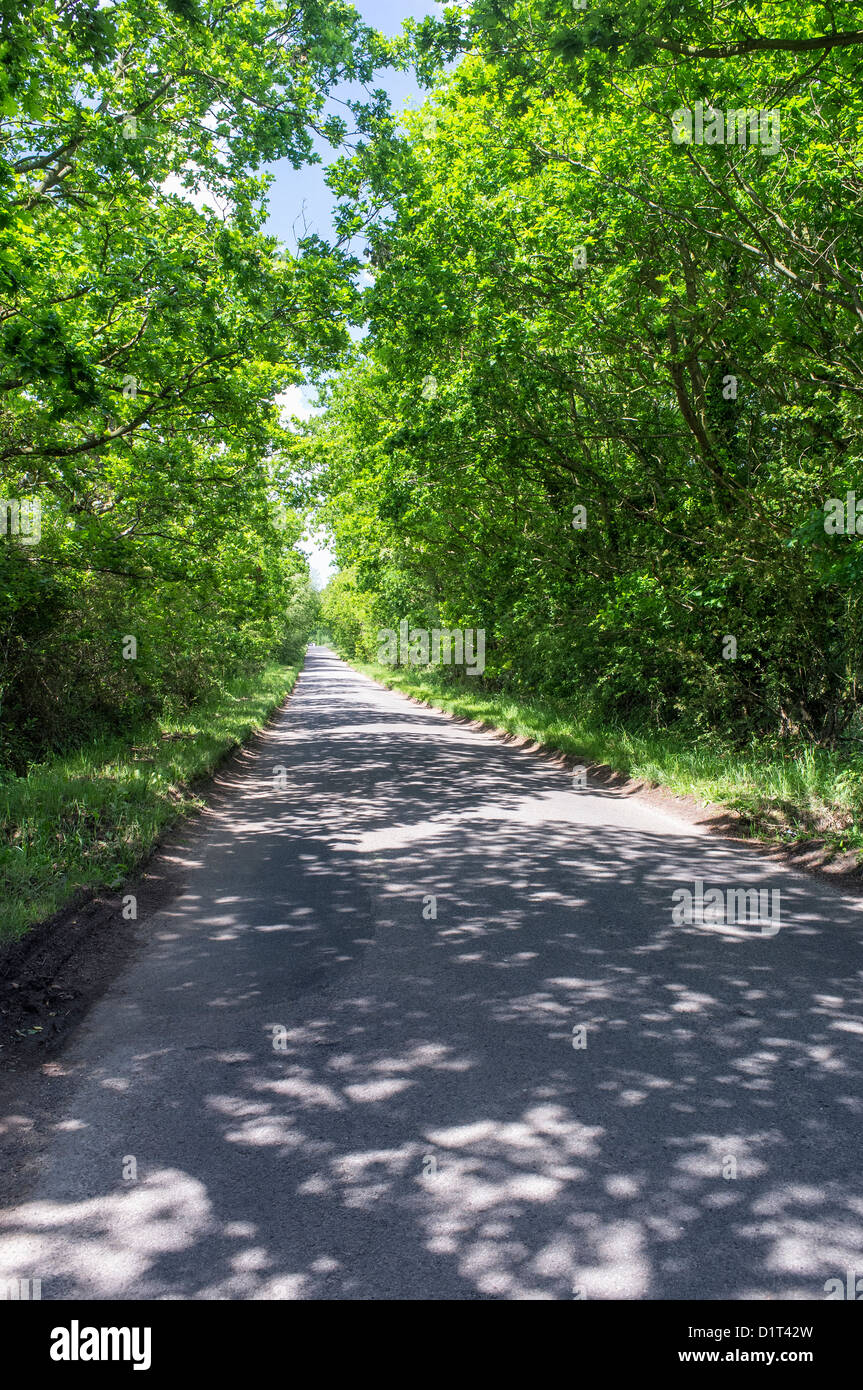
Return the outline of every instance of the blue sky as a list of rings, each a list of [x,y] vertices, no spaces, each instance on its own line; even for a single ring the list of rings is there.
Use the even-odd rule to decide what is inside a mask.
[[[295,172],[286,161],[269,166],[269,171],[276,176],[269,194],[269,217],[266,230],[295,247],[297,235],[305,234],[304,219],[308,230],[327,238],[332,234],[332,198],[324,183],[325,165],[339,155],[325,140],[316,141],[316,147],[322,158],[322,164],[305,167]],[[430,14],[441,15],[443,7],[432,0],[399,0],[389,4],[384,0],[353,0],[354,6],[368,24],[390,36],[400,33],[403,21],[410,17],[418,19]],[[424,98],[411,73],[383,70],[373,84],[389,93],[394,108],[420,105]],[[337,100],[349,95],[363,97],[363,89],[357,85],[342,87],[336,94]],[[334,103],[332,109],[340,114],[343,109]]]
[[[333,199],[324,181],[326,165],[340,154],[325,141],[318,141],[317,148],[323,163],[293,170],[286,160],[268,167],[275,178],[268,195],[269,213],[265,231],[277,236],[293,250],[298,237],[313,232],[328,240],[334,237],[332,218]],[[430,0],[353,0],[354,6],[368,24],[390,36],[400,33],[404,19],[443,14],[443,5]],[[410,73],[383,70],[372,85],[388,91],[394,109],[420,105],[425,96]],[[331,553],[311,537],[302,546],[309,557],[314,584],[321,587],[333,569]],[[310,413],[309,401],[315,394],[295,387],[282,399],[287,413],[306,416]],[[362,88],[342,88],[335,97],[362,96]],[[341,111],[337,104],[332,110]]]

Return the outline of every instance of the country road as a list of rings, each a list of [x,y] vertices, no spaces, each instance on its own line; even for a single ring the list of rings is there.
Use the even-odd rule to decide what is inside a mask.
[[[832,888],[619,791],[574,788],[571,773],[374,685],[321,647],[312,648],[294,694],[211,813],[189,831],[183,892],[138,928],[142,943],[125,971],[90,1013],[47,1075],[23,1084],[3,1131],[44,1129],[39,1176],[0,1221],[0,1278],[42,1278],[42,1299],[823,1299],[825,1281],[863,1268],[861,903]],[[773,935],[721,925],[673,925],[672,892],[699,879],[711,886],[781,889],[781,929]],[[46,1086],[56,1107],[45,1121]]]

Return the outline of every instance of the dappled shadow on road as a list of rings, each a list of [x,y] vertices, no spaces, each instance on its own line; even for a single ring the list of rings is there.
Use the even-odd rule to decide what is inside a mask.
[[[377,689],[320,652],[248,772],[234,772],[184,896],[166,914],[159,941],[125,993],[111,1000],[112,1053],[96,1061],[84,1036],[68,1062],[81,1076],[58,1122],[49,1171],[27,1203],[2,1217],[0,1275],[42,1277],[44,1296],[131,1298],[810,1298],[863,1262],[863,1182],[857,1157],[861,1127],[861,962],[859,908],[835,892],[621,798],[574,791],[568,774]],[[672,925],[672,892],[700,877],[710,886],[781,888],[781,930]],[[123,1181],[123,1159],[136,1159],[137,1181]]]

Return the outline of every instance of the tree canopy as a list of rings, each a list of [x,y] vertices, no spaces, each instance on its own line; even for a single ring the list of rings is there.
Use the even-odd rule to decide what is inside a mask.
[[[751,735],[796,733],[828,741],[857,731],[862,555],[854,523],[833,535],[825,508],[860,486],[863,301],[861,162],[863,35],[854,4],[758,3],[731,7],[643,0],[584,10],[566,3],[478,1],[411,31],[420,71],[459,55],[418,114],[381,125],[368,146],[340,164],[338,187],[358,222],[370,219],[372,285],[365,296],[370,331],[332,387],[327,418],[310,431],[306,456],[325,476],[323,491],[343,571],[328,605],[349,646],[371,656],[378,629],[398,621],[487,628],[487,677],[500,684],[589,697],[613,713]]]
[[[863,303],[861,153],[863,33],[856,4],[771,0],[710,7],[687,0],[622,0],[613,7],[562,0],[477,0],[407,24],[402,38],[385,41],[340,0],[5,0],[0,6],[0,494],[5,532],[38,500],[42,535],[0,536],[0,723],[15,767],[45,746],[166,701],[188,701],[211,680],[299,644],[314,608],[297,542],[312,507],[333,532],[341,572],[323,600],[331,629],[346,651],[372,655],[380,627],[484,627],[487,681],[584,699],[614,714],[750,736],[798,734],[825,742],[858,735],[861,553],[855,488],[860,487]],[[338,205],[334,244],[307,235],[293,252],[264,229],[272,165],[314,162],[321,137],[337,152],[327,177]],[[386,65],[412,65],[429,94],[420,110],[393,115],[375,76]],[[322,383],[326,411],[306,428],[286,425],[278,401],[302,380]],[[357,238],[367,241],[367,287],[360,275]],[[331,94],[360,91],[335,114]]]
[[[164,699],[187,700],[214,678],[292,641],[288,613],[308,578],[305,560],[296,548],[306,498],[291,480],[290,440],[277,400],[288,387],[339,362],[358,308],[350,255],[310,235],[293,254],[264,229],[269,165],[282,160],[298,168],[317,158],[315,135],[342,145],[348,125],[327,106],[328,95],[342,82],[367,84],[389,58],[386,45],[341,0],[116,0],[16,0],[0,7],[0,380],[0,491],[6,512],[39,501],[41,538],[0,536],[0,720],[14,765],[44,746],[81,735],[102,715],[121,720]],[[359,132],[379,118],[380,94],[345,106]],[[123,636],[135,636],[139,653],[132,663],[121,654]]]

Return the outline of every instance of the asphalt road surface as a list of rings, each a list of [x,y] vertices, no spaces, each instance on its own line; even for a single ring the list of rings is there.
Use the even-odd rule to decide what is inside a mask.
[[[51,1118],[40,1175],[0,1222],[0,1278],[42,1278],[42,1299],[525,1299],[824,1298],[824,1281],[863,1269],[861,910],[856,900],[621,792],[574,788],[572,773],[377,687],[322,648],[312,648],[294,695],[215,810],[190,832],[183,893],[140,928],[147,942],[70,1041],[56,1066],[66,1080],[63,1104]],[[709,887],[781,889],[781,929],[672,923],[672,893],[699,878]],[[5,1124],[29,1123],[26,1092]]]

